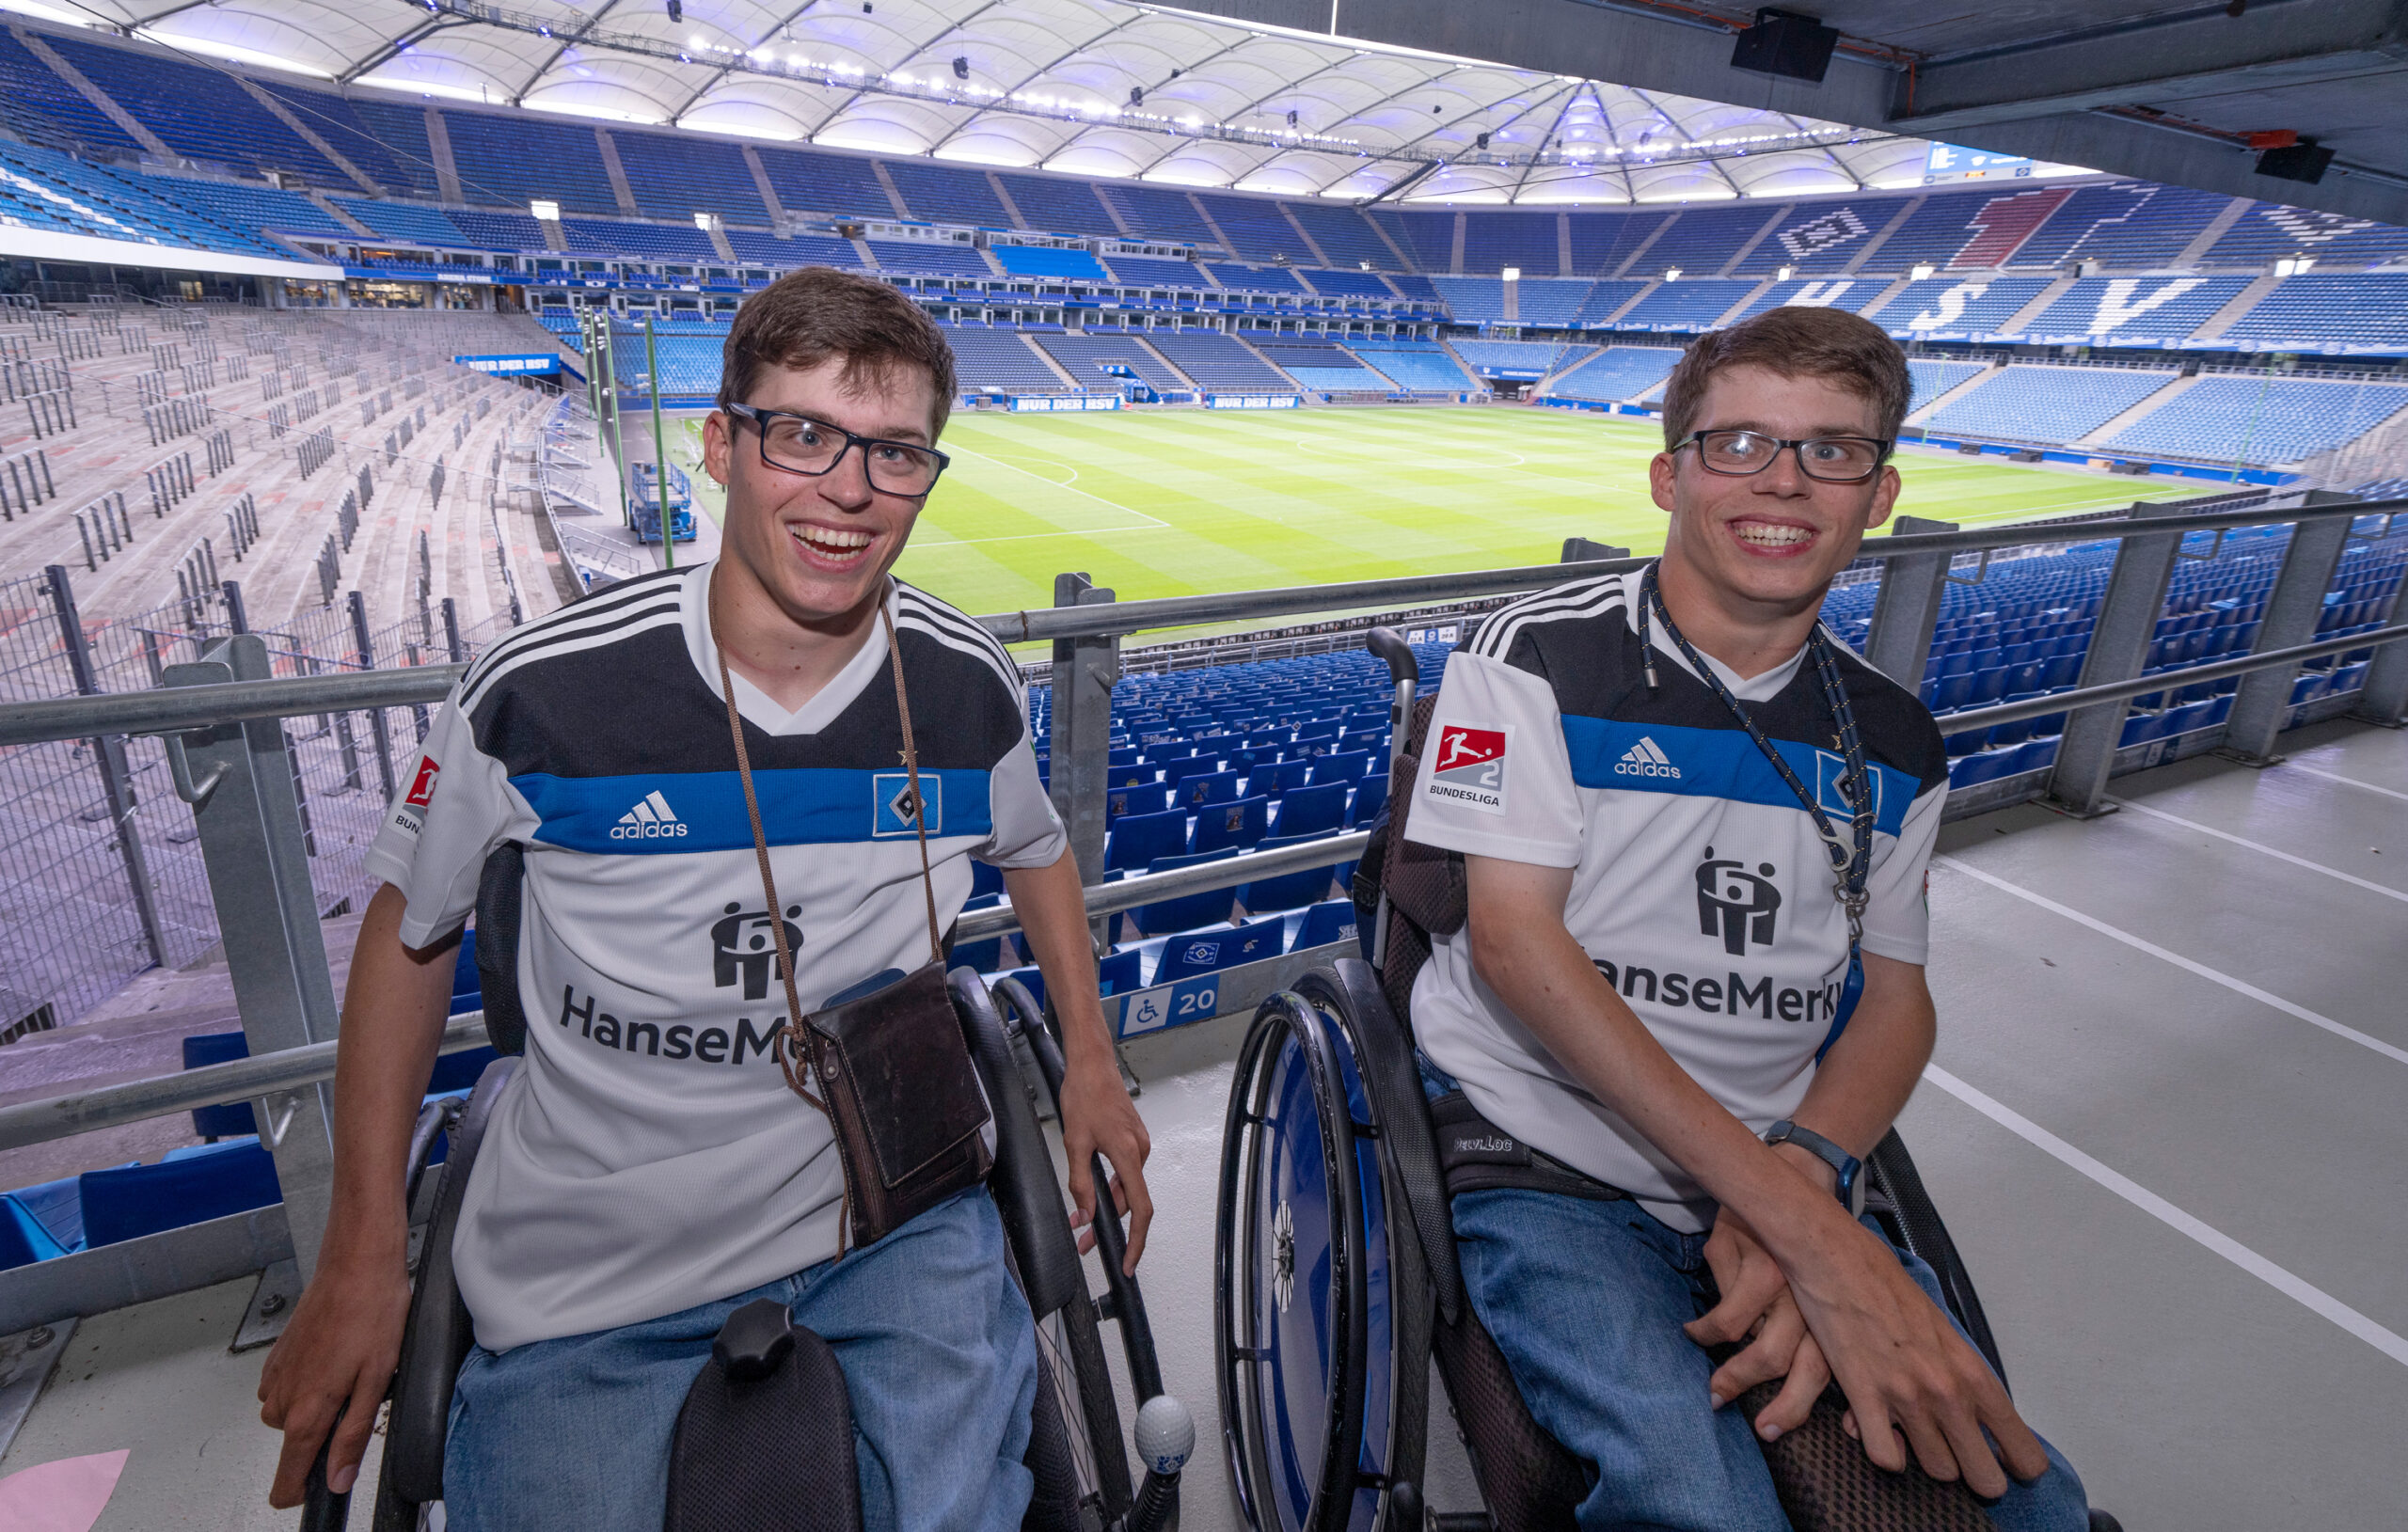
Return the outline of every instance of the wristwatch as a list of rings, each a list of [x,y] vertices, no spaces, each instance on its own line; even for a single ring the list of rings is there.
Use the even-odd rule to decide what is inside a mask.
[[[1789,1143],[1803,1148],[1833,1168],[1836,1176],[1835,1195],[1852,1217],[1860,1218],[1863,1215],[1866,1191],[1861,1162],[1835,1143],[1785,1118],[1773,1124],[1762,1137],[1768,1147]]]

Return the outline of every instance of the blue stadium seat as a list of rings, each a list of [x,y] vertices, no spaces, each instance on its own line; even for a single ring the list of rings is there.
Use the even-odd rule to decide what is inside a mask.
[[[1342,825],[1351,788],[1343,782],[1310,786],[1291,791],[1281,800],[1278,817],[1274,829],[1278,836],[1286,838],[1336,831]]]
[[[1130,813],[1151,814],[1163,813],[1170,807],[1170,786],[1160,782],[1142,782],[1108,789],[1106,798],[1107,824]]]
[[[1269,920],[1201,935],[1175,937],[1164,944],[1152,983],[1159,986],[1281,955],[1285,922]]]
[[[1177,802],[1183,807],[1194,811],[1209,805],[1234,802],[1239,797],[1243,780],[1239,771],[1223,769],[1182,778],[1179,782],[1176,791]]]
[[[1159,901],[1137,907],[1128,914],[1138,929],[1149,936],[1191,929],[1229,919],[1234,899],[1233,892],[1227,887]],[[1195,854],[1166,856],[1155,859],[1147,868],[1148,872],[1167,872],[1235,857],[1240,854],[1234,846]]]
[[[1357,934],[1357,910],[1350,899],[1326,900],[1309,907],[1299,925],[1290,950],[1297,951],[1336,942],[1355,940]]]
[[[1159,813],[1127,814],[1110,825],[1103,865],[1106,870],[1119,869],[1133,871],[1144,868],[1159,859],[1183,854],[1188,837],[1188,815],[1182,808]]]
[[[1367,829],[1386,805],[1389,789],[1389,777],[1385,773],[1373,773],[1364,778],[1354,792],[1348,814],[1348,825],[1354,829]]]
[[[1270,799],[1261,796],[1252,796],[1229,801],[1206,805],[1197,809],[1189,851],[1198,853],[1229,847],[1249,848],[1261,840],[1266,832]]]
[[[1371,758],[1368,750],[1347,752],[1334,752],[1321,757],[1313,763],[1310,785],[1317,786],[1326,783],[1353,783],[1361,780],[1368,771]]]
[[[1327,896],[1338,864],[1249,881],[1238,889],[1238,900],[1251,915],[1300,908],[1323,901]],[[1323,838],[1324,833],[1264,838],[1255,848],[1259,852],[1273,851]]]
[[[1259,780],[1250,783],[1250,791],[1277,798],[1291,791],[1307,785],[1314,764],[1310,759],[1283,760],[1270,766],[1259,768]]]
[[[277,1203],[282,1199],[271,1155],[253,1138],[172,1151],[162,1162],[85,1173],[78,1180],[87,1248],[94,1248]]]

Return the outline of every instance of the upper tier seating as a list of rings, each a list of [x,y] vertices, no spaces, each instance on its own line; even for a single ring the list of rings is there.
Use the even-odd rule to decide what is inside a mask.
[[[1611,322],[1615,329],[1696,331],[1712,327],[1720,317],[1749,294],[1757,284],[1747,279],[1704,279],[1664,282]]]
[[[2330,274],[2316,272],[2285,279],[2223,333],[2220,342],[2226,345],[2317,348],[2346,352],[2356,349],[2398,351],[2408,344],[2408,276],[2394,274]]]
[[[1573,275],[1607,277],[1616,276],[1656,231],[1678,214],[1671,212],[1649,211],[1645,212],[1575,214],[1570,217]]]
[[[990,387],[1008,392],[1064,392],[1068,387],[1017,332],[969,325],[947,325],[944,330],[957,356],[957,386],[964,391]],[[1111,387],[1109,379],[1101,379],[1090,386],[1101,391]]]
[[[1121,231],[1099,197],[1096,184],[1071,179],[995,171],[995,176],[1022,214],[1023,227],[1039,231],[1119,237]],[[1143,225],[1133,224],[1132,228],[1155,232]]]
[[[1147,336],[1155,348],[1205,390],[1293,393],[1295,386],[1232,338],[1215,332],[1196,330],[1172,332],[1157,330]]]
[[[1364,297],[1392,300],[1397,294],[1377,273],[1354,270],[1312,268],[1299,274],[1314,292],[1326,296]]]
[[[2408,385],[2226,374],[2206,376],[2178,397],[2115,434],[2109,445],[2127,450],[2270,465],[2297,462],[2345,444],[2395,416],[2408,403]]]
[[[823,265],[845,269],[858,269],[863,264],[858,251],[851,241],[818,235],[799,235],[786,239],[749,230],[728,229],[725,236],[741,261],[764,264],[779,273],[807,265]]]
[[[1880,245],[1867,267],[1893,274],[1906,272],[1918,264],[1931,264],[1940,272],[1993,270],[2007,265],[2016,252],[2070,196],[2070,188],[2001,185],[1934,193]]]
[[[1643,398],[1661,385],[1683,353],[1677,348],[1611,346],[1594,355],[1556,379],[1547,391],[1553,396],[1608,403]]]
[[[2150,340],[2178,341],[2186,339],[2249,285],[2249,277],[2091,277],[2079,280],[2022,327],[2022,338],[2035,342],[2129,343]]]
[[[2230,200],[2226,195],[2135,182],[2116,182],[2105,185],[2079,187],[2015,253],[2012,263],[2020,266],[2056,266],[2074,260],[2100,260],[2116,268],[2170,267]]]
[[[1121,255],[1112,255],[1102,259],[1112,276],[1123,285],[1170,289],[1206,289],[1212,285],[1193,262],[1154,258]]]
[[[1574,322],[1576,327],[1607,328],[1616,316],[1650,286],[1651,278],[1621,278],[1596,281],[1592,286]]]
[[[1861,258],[1898,212],[1900,204],[1896,199],[1852,198],[1841,201],[1814,200],[1799,203],[1776,223],[1773,229],[1735,269],[1735,275],[1774,276],[1784,265],[1800,274],[1838,274]]]
[[[639,211],[653,217],[689,220],[693,213],[714,213],[729,222],[761,225],[771,222],[739,145],[695,134],[671,134],[610,129],[610,136]]]
[[[2075,442],[2178,378],[2173,371],[2071,367],[2018,363],[2001,371],[1946,405],[1924,424],[1926,431],[1939,435],[1963,434],[1988,438],[2051,443]]]
[[[280,171],[298,175],[316,185],[356,192],[356,183],[227,73],[206,66],[80,38],[51,35],[48,44],[179,154],[224,162],[248,172]]]
[[[1398,271],[1398,258],[1369,222],[1355,209],[1301,201],[1285,204],[1327,261],[1359,270],[1367,264],[1376,271]]]
[[[1724,206],[1687,208],[1645,252],[1640,266],[1632,271],[1632,276],[1659,276],[1677,267],[1689,279],[1713,277],[1779,210],[1757,201]],[[1746,292],[1744,288],[1724,304],[1726,308]]]
[[[303,196],[279,188],[159,176],[150,178],[154,194],[164,202],[205,215],[229,228],[239,229],[254,229],[342,240],[356,237],[341,222]]]
[[[977,249],[969,245],[944,241],[890,241],[872,239],[864,241],[879,269],[900,273],[985,278],[992,276],[992,270]]]
[[[524,213],[502,213],[463,210],[448,215],[476,248],[517,252],[543,252],[549,247],[543,229],[534,218]]]
[[[1499,275],[1505,267],[1516,267],[1524,278],[1557,276],[1561,269],[1559,247],[1559,217],[1552,213],[1465,213],[1463,271],[1467,274]]]
[[[752,146],[782,206],[789,214],[814,213],[887,219],[895,216],[894,207],[867,159],[761,145]]]
[[[1356,340],[1348,342],[1348,349],[1406,390],[1459,392],[1479,387],[1439,343],[1434,341]]]
[[[915,217],[930,221],[1001,229],[1012,228],[1012,222],[983,170],[897,157],[884,161],[889,176]]]
[[[141,150],[138,142],[11,34],[0,29],[0,86],[11,106],[10,126],[34,140],[61,149],[82,147],[99,150]]]
[[[1046,333],[1036,336],[1038,345],[1054,356],[1071,376],[1089,388],[1107,389],[1117,387],[1118,375],[1103,371],[1102,363],[1122,365],[1157,390],[1183,391],[1191,387],[1154,354],[1137,333],[1117,336],[1091,333]]]
[[[1456,217],[1452,213],[1408,211],[1384,206],[1372,209],[1368,214],[1386,231],[1390,239],[1408,255],[1420,272],[1434,274],[1453,272],[1452,254]]]
[[[1451,315],[1460,324],[1483,324],[1502,322],[1506,319],[1503,283],[1494,276],[1440,276],[1430,278],[1432,284],[1445,301]]]
[[[1244,261],[1286,264],[1307,264],[1316,261],[1303,238],[1276,202],[1228,195],[1199,193],[1196,195],[1235,255]]]
[[[1576,343],[1563,342],[1458,339],[1452,342],[1456,353],[1481,376],[1535,381],[1576,355],[1592,349]]]
[[[648,260],[690,263],[713,263],[722,261],[708,235],[692,225],[644,224],[619,220],[586,220],[565,218],[562,226],[573,251],[594,250],[635,256]]]
[[[1114,279],[1091,253],[1082,249],[1047,246],[993,245],[989,251],[1009,275],[1096,282],[1110,282]]]
[[[1416,273],[1391,275],[1388,279],[1401,295],[1408,300],[1436,304],[1443,300],[1428,276]]]
[[[252,77],[252,84],[282,104],[386,193],[432,198],[439,197],[439,187],[426,137],[423,108],[356,100],[267,77]],[[342,191],[356,191],[356,185],[344,184]]]
[[[1292,271],[1281,267],[1261,268],[1243,266],[1226,262],[1202,262],[1222,288],[1232,292],[1302,295],[1307,291]]]
[[[532,113],[494,114],[447,109],[443,114],[463,190],[471,201],[525,208],[538,198],[557,201],[564,213],[614,215],[622,211],[601,161],[593,125],[553,121]]]
[[[2309,256],[2321,261],[2381,263],[2408,256],[2408,229],[2337,213],[2260,201],[2248,210],[2210,248],[2205,259],[2207,264],[2260,265],[2287,257]]]
[[[153,187],[180,184],[169,180],[112,171],[53,150],[0,140],[0,165],[11,173],[0,185],[0,209],[26,226],[118,240],[290,257],[293,251],[246,230],[240,230],[154,194]]]
[[[1180,188],[1148,184],[1098,184],[1096,188],[1117,211],[1133,233],[1141,232],[1145,237],[1207,245],[1221,243],[1210,226],[1200,215],[1190,194]]]
[[[1909,358],[1909,366],[1912,387],[1909,411],[1927,405],[1968,379],[1987,370],[1987,364],[1925,358]]]
[[[1874,316],[1893,337],[1969,340],[1986,340],[2049,287],[2049,277],[1996,277],[1978,274],[1959,276],[1938,276],[1909,284]]]
[[[1518,323],[1527,326],[1560,328],[1571,325],[1585,309],[1595,284],[1590,280],[1533,279],[1527,276],[1517,282]]]
[[[1803,306],[1838,308],[1850,312],[1860,312],[1892,284],[1888,277],[1840,277],[1802,278],[1777,283],[1750,304],[1739,317],[1745,319],[1773,308],[1810,299]]]
[[[440,210],[403,203],[336,197],[337,205],[384,237],[448,247],[473,247],[475,241]]]

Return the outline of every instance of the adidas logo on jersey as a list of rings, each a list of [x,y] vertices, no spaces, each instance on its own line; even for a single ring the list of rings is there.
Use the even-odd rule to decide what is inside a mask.
[[[1680,769],[1670,763],[1669,759],[1651,737],[1644,736],[1624,753],[1613,769],[1620,774],[1646,777],[1658,777],[1678,780],[1683,776]]]
[[[685,837],[689,828],[673,812],[657,789],[648,795],[620,818],[610,833],[613,840],[642,840]]]

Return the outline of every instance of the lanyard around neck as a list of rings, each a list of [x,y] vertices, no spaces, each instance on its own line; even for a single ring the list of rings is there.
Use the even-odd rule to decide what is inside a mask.
[[[1835,897],[1848,914],[1852,947],[1861,938],[1875,816],[1872,785],[1851,706],[1826,638],[1817,625],[1807,640],[1827,706],[1833,718],[1845,764],[1839,788],[1850,810],[1852,837],[1844,841],[1821,806],[1711,666],[1682,633],[1662,602],[1654,563],[1641,576],[1637,628],[1645,676],[1651,691],[1656,684],[1650,629],[1652,614],[1698,676],[1719,699],[1811,818],[1830,860]]]

